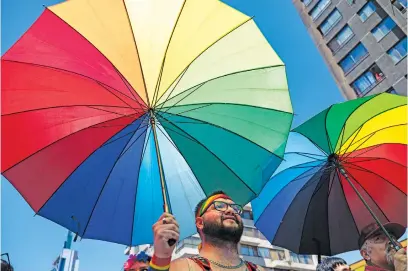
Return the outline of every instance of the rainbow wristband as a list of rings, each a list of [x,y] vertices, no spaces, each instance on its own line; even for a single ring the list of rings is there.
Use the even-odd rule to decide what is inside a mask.
[[[150,262],[150,267],[154,270],[158,270],[162,271],[165,270],[169,270],[171,261],[171,257],[167,258],[159,258],[155,255],[153,255],[152,259]]]

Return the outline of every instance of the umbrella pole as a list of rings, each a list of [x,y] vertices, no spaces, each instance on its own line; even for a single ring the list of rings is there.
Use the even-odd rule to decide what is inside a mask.
[[[375,214],[371,209],[368,204],[364,199],[355,186],[351,181],[348,175],[344,169],[340,164],[339,166],[339,170],[340,172],[346,179],[358,196],[372,216],[378,225],[382,230],[389,240],[390,240],[394,247],[397,251],[402,248],[400,246],[394,239],[393,239]]]
[[[171,213],[171,211],[168,204],[166,188],[162,163],[160,155],[160,151],[158,143],[157,135],[156,130],[156,124],[153,116],[152,114],[150,120],[151,124],[151,128],[153,132],[154,142],[155,142],[156,154],[159,170],[162,193],[163,198],[164,206],[163,205],[164,212]]]
[[[164,175],[161,157],[160,156],[160,151],[158,143],[156,128],[156,124],[154,116],[152,111],[150,111],[151,116],[150,118],[151,128],[153,132],[154,140],[155,142],[156,154],[159,170],[162,193],[164,206],[163,205],[164,212],[169,213],[171,214],[171,210],[169,206]],[[169,239],[167,244],[171,247],[172,246],[176,243],[176,239]]]

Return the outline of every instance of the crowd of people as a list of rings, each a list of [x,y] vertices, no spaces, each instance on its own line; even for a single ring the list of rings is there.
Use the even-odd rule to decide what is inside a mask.
[[[184,258],[171,261],[172,253],[175,248],[174,244],[169,245],[169,240],[179,240],[179,226],[175,217],[165,212],[153,226],[154,238],[154,254],[150,257],[144,257],[142,261],[134,257],[125,263],[124,271],[161,271],[165,270],[178,271],[220,271],[225,270],[248,271],[265,271],[262,267],[243,260],[240,256],[238,250],[238,245],[243,233],[243,222],[241,216],[243,208],[237,204],[227,195],[221,191],[219,191],[200,201],[195,209],[195,223],[202,242],[199,248],[199,255],[188,258]],[[405,249],[396,250],[388,238],[375,222],[366,226],[361,232],[358,242],[361,255],[366,262],[365,271],[407,271],[407,254]],[[350,267],[344,259],[334,257],[330,257],[325,259],[317,266],[316,271],[350,271]],[[404,234],[405,228],[401,225],[393,223],[386,223],[384,227],[396,241]]]

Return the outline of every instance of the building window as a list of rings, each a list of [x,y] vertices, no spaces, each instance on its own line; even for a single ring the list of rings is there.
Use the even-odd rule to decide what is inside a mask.
[[[407,37],[405,37],[405,38],[401,40],[393,47],[387,52],[388,54],[392,59],[394,63],[397,63],[407,55]]]
[[[392,3],[395,7],[403,13],[405,13],[407,9],[407,0],[393,0]]]
[[[367,50],[364,46],[363,44],[359,43],[353,50],[348,53],[346,57],[342,60],[341,60],[339,64],[343,70],[344,73],[346,73],[353,69],[358,63],[368,55],[368,51]]]
[[[302,0],[303,4],[306,6],[307,6],[313,1],[311,0]]]
[[[257,247],[246,245],[241,245],[240,248],[241,255],[249,256],[253,256],[257,257],[259,256],[258,253]]]
[[[277,260],[284,261],[286,259],[284,250],[276,249],[271,249],[270,251],[271,257],[273,260]]]
[[[311,10],[310,15],[314,21],[315,20],[323,13],[323,12],[329,5],[331,2],[331,0],[320,0],[312,10]]]
[[[252,212],[248,210],[244,210],[242,214],[242,218],[246,219],[253,220],[253,214]]]
[[[336,9],[323,21],[323,23],[319,26],[319,30],[322,34],[324,36],[341,20],[342,16],[340,12]]]
[[[376,11],[376,7],[374,3],[371,1],[364,5],[363,7],[358,13],[359,16],[362,22],[364,22]]]
[[[396,25],[394,21],[389,17],[386,17],[382,22],[371,31],[377,41],[379,41],[391,31]]]
[[[355,91],[358,96],[363,96],[366,94],[385,78],[384,74],[382,72],[376,64],[375,64],[369,68],[369,70],[364,73],[352,83],[352,87]]]
[[[331,50],[334,53],[341,49],[354,35],[354,34],[351,28],[347,25],[328,43],[328,46]]]
[[[270,250],[268,248],[258,247],[258,253],[259,257],[267,258],[270,259],[271,257]]]

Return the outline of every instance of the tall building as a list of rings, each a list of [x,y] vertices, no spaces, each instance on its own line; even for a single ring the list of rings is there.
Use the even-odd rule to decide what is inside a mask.
[[[315,44],[322,55],[343,95],[348,99],[352,99],[376,93],[389,92],[407,96],[407,11],[407,0],[292,0]]]
[[[53,263],[53,267],[51,271],[78,271],[79,269],[79,260],[78,253],[77,251],[72,249],[73,234],[72,232],[68,232],[66,241],[64,243],[63,249],[61,253]]]
[[[244,230],[239,247],[241,257],[258,265],[264,267],[266,271],[293,270],[299,271],[304,270],[314,271],[316,269],[317,261],[317,256],[305,255],[298,255],[280,247],[272,246],[260,232],[255,228],[250,203],[244,209],[243,216]],[[201,241],[199,235],[197,234],[179,242],[177,244],[172,258],[174,259],[190,257],[198,254],[198,246]],[[141,250],[147,250],[146,246],[142,246],[139,248],[125,249],[125,254],[135,254]]]

